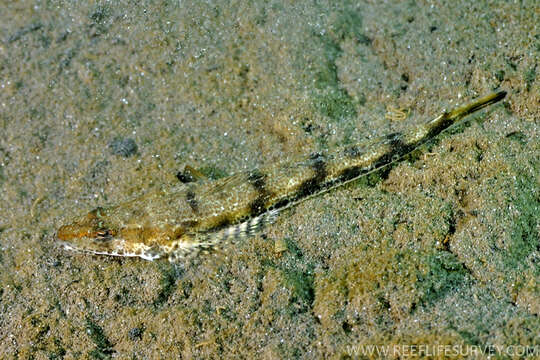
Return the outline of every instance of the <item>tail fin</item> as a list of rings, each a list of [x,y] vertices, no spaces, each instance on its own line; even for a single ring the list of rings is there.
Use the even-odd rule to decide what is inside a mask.
[[[451,120],[454,123],[458,121],[464,117],[477,111],[492,104],[496,103],[501,100],[504,99],[507,93],[506,91],[500,91],[480,98],[475,101],[471,103],[455,109],[447,114],[447,118]]]

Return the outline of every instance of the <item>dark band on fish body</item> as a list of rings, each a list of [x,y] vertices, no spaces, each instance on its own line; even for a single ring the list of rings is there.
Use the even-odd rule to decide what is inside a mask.
[[[194,213],[198,213],[199,211],[199,204],[195,197],[195,193],[191,190],[188,190],[186,193],[186,200],[189,205]]]
[[[437,122],[437,126],[433,126],[429,131],[426,137],[425,138],[426,141],[437,136],[438,135],[443,131],[448,128],[452,125],[453,121],[449,118],[447,113],[441,116],[443,116],[442,120]]]
[[[253,170],[248,177],[248,182],[258,191],[258,196],[249,204],[250,212],[250,216],[254,217],[259,215],[266,211],[266,204],[268,200],[272,194],[266,187],[266,175],[258,170]]]
[[[262,194],[256,198],[249,204],[250,212],[250,216],[252,217],[257,216],[261,214],[266,211],[266,205],[267,195],[263,194]]]
[[[364,155],[366,151],[364,147],[360,145],[356,144],[345,148],[344,153],[347,157],[352,159],[356,159]]]
[[[295,201],[299,200],[297,196],[293,196],[291,197],[287,197],[282,199],[278,201],[269,208],[271,209],[282,209],[288,206]]]
[[[311,195],[321,190],[327,175],[326,165],[326,161],[323,155],[319,153],[314,153],[310,158],[309,167],[311,167],[314,172],[314,176],[300,184],[297,194],[297,199],[307,196]]]
[[[407,143],[404,139],[404,135],[401,133],[394,133],[388,135],[384,137],[384,141],[390,146],[390,150],[381,156],[374,162],[372,168],[376,169],[389,164],[399,159],[413,150],[418,146],[414,143]]]
[[[229,217],[222,217],[219,221],[217,225],[207,230],[209,231],[206,232],[212,232],[223,229],[233,224],[233,223]]]
[[[260,170],[256,169],[250,172],[247,179],[250,184],[256,189],[260,192],[266,192],[266,174],[263,174]]]
[[[299,185],[298,190],[291,194],[278,200],[267,208],[274,210],[286,208],[292,204],[318,192],[331,187],[335,184],[336,180],[326,181],[327,174],[326,165],[326,161],[323,155],[316,153],[311,156],[307,165],[314,170],[315,175],[306,180],[301,184]]]
[[[361,176],[367,173],[371,170],[371,167],[365,168],[367,167],[353,166],[348,168],[347,168],[342,171],[335,182],[336,184],[339,183],[343,183],[352,180]]]
[[[392,148],[394,148],[403,144],[403,134],[399,132],[395,132],[387,135],[383,137],[384,141],[388,144],[392,146]]]

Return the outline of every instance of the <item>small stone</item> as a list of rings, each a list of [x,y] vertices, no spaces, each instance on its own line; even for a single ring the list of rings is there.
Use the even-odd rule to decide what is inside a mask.
[[[138,327],[137,327],[129,330],[128,335],[130,339],[130,340],[134,341],[142,339],[142,335],[144,331],[142,328]]]
[[[138,149],[136,142],[131,138],[127,138],[115,137],[109,144],[109,148],[111,149],[111,153],[115,155],[119,155],[126,158],[131,156],[137,153]]]

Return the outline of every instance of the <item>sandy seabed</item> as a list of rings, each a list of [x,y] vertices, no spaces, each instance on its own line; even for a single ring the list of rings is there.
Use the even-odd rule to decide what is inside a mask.
[[[428,1],[352,2],[309,1],[113,2],[20,1],[3,4],[0,20],[0,358],[43,359],[296,358],[466,358],[472,356],[509,358],[540,357],[540,247],[539,243],[540,183],[539,3],[532,1]],[[328,151],[414,126],[453,106],[497,90],[506,89],[507,99],[439,137],[413,156],[383,172],[305,202],[283,213],[261,236],[185,264],[69,254],[55,246],[55,230],[75,217],[96,207],[126,201],[156,186],[175,186],[177,172],[189,164],[213,179],[318,151]]]

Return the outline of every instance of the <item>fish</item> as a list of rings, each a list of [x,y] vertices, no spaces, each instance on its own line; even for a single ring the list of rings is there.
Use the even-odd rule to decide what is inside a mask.
[[[274,222],[279,214],[288,208],[308,199],[348,183],[396,162],[471,114],[500,101],[506,97],[506,91],[501,90],[475,100],[469,104],[446,111],[429,121],[403,132],[395,132],[367,142],[349,145],[332,152],[318,152],[310,154],[298,162],[278,162],[266,167],[243,172],[216,180],[201,180],[201,174],[187,165],[193,176],[183,176],[192,180],[169,188],[159,187],[141,196],[113,206],[99,207],[59,228],[56,233],[56,241],[63,249],[80,253],[140,258],[150,260],[165,258],[174,263],[190,259],[201,252],[208,252],[256,234],[266,225]]]

